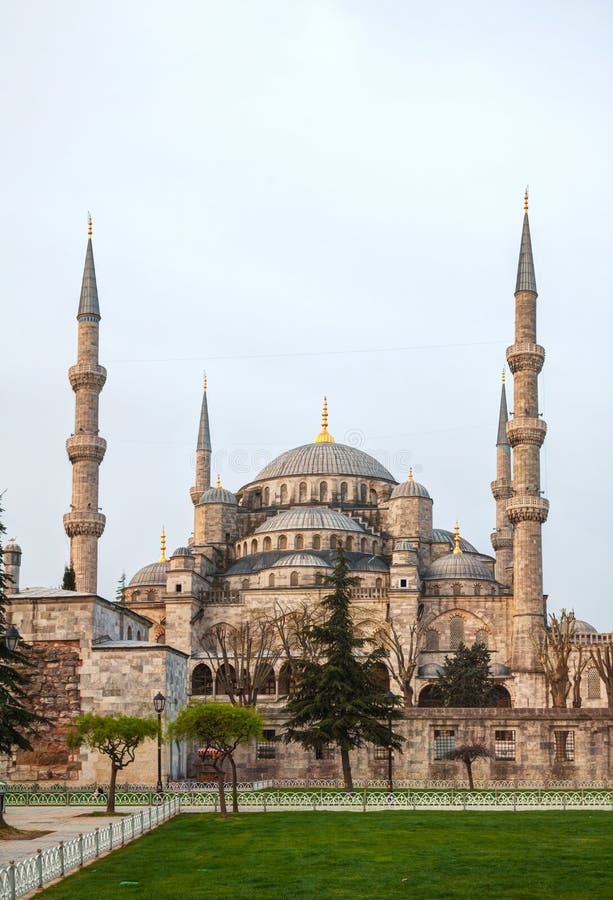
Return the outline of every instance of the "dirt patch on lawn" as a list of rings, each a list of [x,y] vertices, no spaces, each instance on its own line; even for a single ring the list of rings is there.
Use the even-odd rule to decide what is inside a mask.
[[[50,834],[52,830],[21,830],[9,826],[0,827],[0,840],[30,840]]]

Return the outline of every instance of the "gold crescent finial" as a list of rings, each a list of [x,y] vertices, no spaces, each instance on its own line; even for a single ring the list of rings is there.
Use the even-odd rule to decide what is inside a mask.
[[[166,537],[165,533],[164,526],[162,526],[162,530],[160,538],[160,555],[159,562],[163,563],[167,562],[166,555]]]
[[[461,555],[462,551],[460,547],[460,528],[459,523],[460,522],[456,521],[454,531],[454,544],[453,555]]]
[[[88,238],[92,239],[91,238],[93,233],[92,218],[90,213],[88,211]]]
[[[504,367],[503,366],[502,373],[502,384],[505,385],[506,376]]]
[[[408,479],[407,479],[409,483],[413,483],[414,482],[413,471],[412,467],[410,467],[409,472]]]
[[[321,432],[314,438],[314,443],[334,443],[335,441],[333,437],[328,432],[328,414],[327,397],[324,395],[321,422]]]
[[[524,200],[523,207],[525,212],[527,213],[528,211],[529,188],[528,184],[525,189],[524,196]]]
[[[217,475],[216,485],[216,489],[219,490],[221,489],[221,483],[220,474]]]

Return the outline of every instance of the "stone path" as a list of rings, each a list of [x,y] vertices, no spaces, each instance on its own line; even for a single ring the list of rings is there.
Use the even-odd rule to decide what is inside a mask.
[[[37,850],[57,845],[61,841],[66,841],[109,824],[118,818],[110,816],[92,816],[87,814],[95,811],[96,807],[9,807],[4,811],[7,824],[22,830],[30,830],[49,831],[46,835],[29,840],[10,840],[0,841],[0,866],[8,864],[11,859],[16,861],[35,854]],[[142,807],[122,807],[119,811],[131,814],[140,811]]]

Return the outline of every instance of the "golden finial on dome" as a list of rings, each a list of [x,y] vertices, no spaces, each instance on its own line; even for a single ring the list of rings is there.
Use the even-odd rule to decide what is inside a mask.
[[[528,213],[528,205],[529,189],[528,184],[525,189],[524,195],[524,199],[523,204],[524,212]]]
[[[216,489],[219,490],[220,490],[222,486],[221,483],[220,476],[218,473],[216,483]]]
[[[462,551],[460,547],[460,528],[459,523],[460,522],[456,521],[454,531],[454,544],[453,555],[461,555]]]
[[[166,537],[164,528],[163,526],[160,538],[160,555],[159,562],[163,563],[167,562],[166,555]]]
[[[414,482],[413,471],[412,467],[409,468],[409,473],[407,481],[410,483],[412,483]]]
[[[334,443],[335,441],[333,437],[328,432],[328,418],[327,397],[324,397],[323,404],[321,424],[321,432],[314,438],[314,443]]]
[[[93,233],[92,218],[90,213],[88,211],[88,238],[92,239],[91,238]]]

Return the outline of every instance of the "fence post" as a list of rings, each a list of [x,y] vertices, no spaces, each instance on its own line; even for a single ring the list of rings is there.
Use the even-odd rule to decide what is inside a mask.
[[[99,827],[95,828],[95,854],[96,858],[99,856]]]
[[[60,872],[63,877],[65,873],[65,865],[64,846],[64,842],[60,840],[58,849],[59,849],[60,868]]]
[[[42,888],[43,884],[43,874],[42,853],[41,849],[37,848],[36,853],[36,862],[38,881],[38,887]]]
[[[108,826],[109,832],[109,850],[113,850],[113,827],[111,822]]]
[[[16,896],[15,864],[14,860],[10,860],[8,870],[10,894],[11,900],[15,900]]]
[[[263,793],[263,811],[266,812],[267,810],[267,794],[265,790]]]
[[[79,859],[80,861],[79,864],[81,868],[83,865],[83,834],[79,833],[78,837],[79,849]]]
[[[363,789],[362,800],[362,811],[365,812],[366,810],[366,788]]]
[[[122,816],[121,821],[121,846],[123,847],[125,844],[125,820]]]

